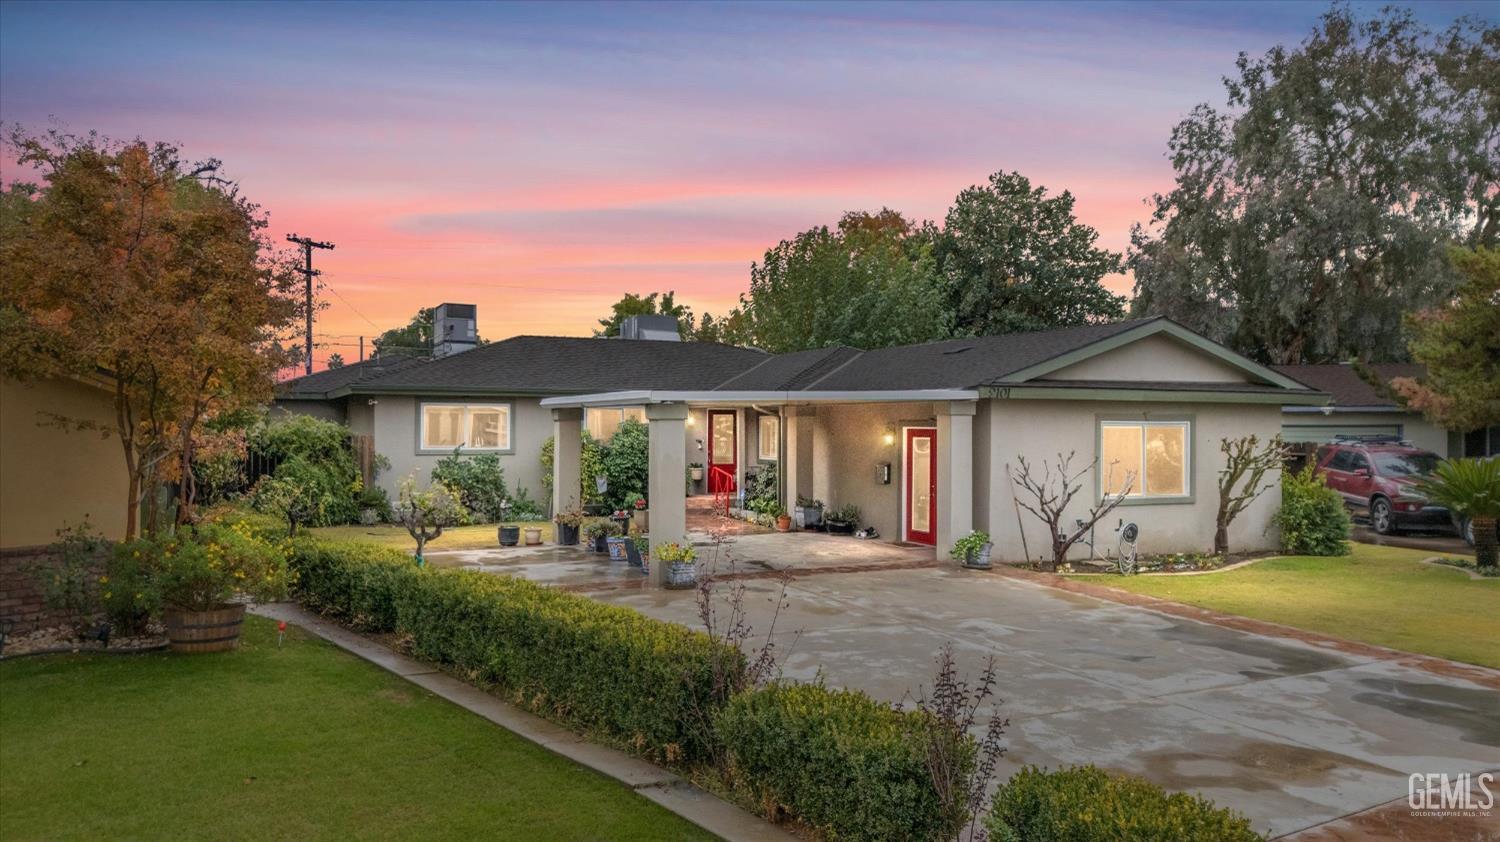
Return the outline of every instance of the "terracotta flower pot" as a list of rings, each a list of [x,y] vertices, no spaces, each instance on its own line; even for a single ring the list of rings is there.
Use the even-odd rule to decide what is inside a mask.
[[[781,514],[776,520],[776,529],[781,532],[786,532],[790,531],[792,518],[786,514]]]
[[[542,544],[541,533],[541,529],[536,527],[529,527],[524,529],[525,543],[528,547]]]

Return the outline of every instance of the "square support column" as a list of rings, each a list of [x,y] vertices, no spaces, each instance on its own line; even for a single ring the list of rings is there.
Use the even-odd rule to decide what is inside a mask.
[[[581,439],[583,410],[578,408],[552,409],[553,425],[553,449],[552,506],[553,514],[581,507],[580,491],[581,487]]]
[[[685,404],[648,404],[645,409],[649,433],[648,480],[648,499],[650,511],[650,583],[654,586],[661,586],[666,581],[666,566],[659,562],[656,549],[661,544],[687,541],[685,517],[686,489],[686,459],[683,445],[689,408]]]
[[[786,507],[790,512],[798,497],[815,497],[813,486],[813,428],[816,420],[814,412],[810,407],[785,407],[785,426],[783,447],[786,461],[784,472]]]
[[[938,503],[937,554],[939,558],[951,558],[950,551],[955,541],[969,534],[973,528],[973,448],[974,440],[973,423],[977,408],[977,401],[952,401],[936,403],[939,488]]]

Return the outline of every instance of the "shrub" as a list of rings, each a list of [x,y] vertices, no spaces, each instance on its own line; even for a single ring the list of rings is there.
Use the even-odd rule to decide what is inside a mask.
[[[326,525],[330,522],[329,511],[340,511],[348,501],[346,490],[341,488],[336,472],[327,466],[315,463],[301,456],[295,456],[279,465],[272,476],[263,476],[252,491],[253,504],[258,511],[280,517],[287,523],[286,535],[295,535],[300,525]]]
[[[543,504],[530,498],[527,488],[518,486],[510,502],[509,517],[514,521],[539,521],[545,519],[545,508]]]
[[[1171,794],[1143,779],[1109,774],[1093,766],[1068,767],[1051,773],[1028,765],[997,790],[985,825],[992,841],[1025,840],[1029,842],[1091,842],[1170,839],[1185,842],[1236,842],[1263,839],[1243,816],[1231,810],[1219,808],[1200,796],[1179,793]]]
[[[1301,555],[1333,556],[1349,554],[1348,540],[1351,529],[1351,521],[1340,494],[1325,485],[1323,477],[1309,464],[1299,473],[1284,472],[1282,478],[1282,503],[1273,521],[1281,531],[1282,548],[1285,552]]]
[[[646,495],[649,466],[649,434],[647,425],[635,419],[625,419],[601,453],[601,468],[607,479],[605,502],[616,508],[623,506],[632,497]],[[586,490],[593,484],[593,476],[585,475],[581,479]]]
[[[715,659],[727,659],[743,671],[745,658],[739,651],[676,624],[651,619],[631,609],[609,605],[519,579],[465,571],[420,569],[397,553],[355,544],[321,543],[308,539],[297,543],[293,555],[299,597],[309,605],[374,631],[396,632],[408,638],[416,656],[451,667],[472,680],[503,686],[518,703],[631,745],[655,758],[695,762],[707,755],[703,737],[688,726],[698,712],[714,712],[728,700],[713,680]]]
[[[776,516],[782,513],[777,467],[775,463],[762,464],[746,481],[746,508],[758,514]]]
[[[99,592],[103,609],[115,635],[132,635],[144,633],[152,619],[161,615],[161,598],[152,571],[155,555],[137,543],[116,545],[114,552],[107,562],[104,575],[100,577]]]
[[[65,618],[67,623],[81,634],[96,617],[101,607],[101,592],[98,586],[107,583],[107,572],[101,580],[102,557],[109,543],[96,533],[86,519],[79,524],[57,530],[58,540],[51,545],[46,560],[31,566],[26,572],[39,583],[45,605]]]
[[[299,458],[304,464],[296,469],[299,480],[316,482],[322,506],[319,516],[308,523],[315,526],[350,523],[357,520],[358,512],[355,496],[362,487],[360,473],[350,444],[348,428],[340,424],[304,415],[290,415],[256,425],[247,433],[248,450],[279,465],[272,475],[283,476],[281,464]]]
[[[471,522],[490,523],[499,521],[500,505],[507,497],[504,473],[497,454],[485,453],[465,457],[459,447],[450,455],[441,459],[432,470],[431,479],[434,484],[444,485],[456,492],[464,508],[468,511]]]
[[[717,730],[724,743],[733,779],[768,809],[782,807],[829,838],[856,840],[927,840],[955,838],[964,816],[943,804],[934,787],[926,759],[935,723],[931,715],[904,711],[853,690],[831,690],[819,684],[775,683],[735,696],[717,719]],[[962,751],[972,764],[974,743],[965,736]]]
[[[162,605],[188,611],[209,610],[230,601],[235,595],[244,594],[263,601],[283,597],[289,582],[285,547],[254,534],[246,525],[227,526],[215,523],[202,523],[196,526],[180,528],[174,536],[158,535],[119,545],[116,555],[128,558],[127,566],[150,583]]]

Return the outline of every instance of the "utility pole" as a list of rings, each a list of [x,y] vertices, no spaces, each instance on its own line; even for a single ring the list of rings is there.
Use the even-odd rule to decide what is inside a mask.
[[[362,334],[359,338],[359,361],[363,362],[365,358],[364,351],[364,337]]]
[[[304,267],[298,271],[304,274],[306,302],[305,373],[309,375],[313,373],[313,277],[322,274],[312,268],[312,252],[314,248],[331,250],[335,247],[332,243],[317,241],[289,233],[286,240],[301,245],[304,255]]]

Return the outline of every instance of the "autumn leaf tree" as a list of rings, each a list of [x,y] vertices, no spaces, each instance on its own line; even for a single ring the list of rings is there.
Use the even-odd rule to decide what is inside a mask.
[[[1430,420],[1446,428],[1468,432],[1500,423],[1500,251],[1481,248],[1453,251],[1451,259],[1463,280],[1453,298],[1446,304],[1409,314],[1406,321],[1412,357],[1427,368],[1422,379],[1404,377],[1391,380],[1391,388],[1408,407],[1421,412]]]
[[[150,531],[159,525],[156,489],[163,483],[178,483],[178,519],[191,519],[195,494],[193,458],[208,421],[269,400],[276,370],[287,361],[281,344],[300,314],[290,262],[271,248],[262,211],[216,174],[218,162],[188,166],[171,144],[114,143],[92,134],[81,137],[54,131],[38,137],[17,126],[6,138],[19,165],[37,171],[42,183],[11,183],[0,198],[0,318],[7,337],[0,349],[0,371],[17,379],[105,374],[113,383],[115,418],[110,432],[120,440],[128,476],[126,536],[134,537],[142,519]],[[53,422],[85,430],[93,424],[59,416]]]

